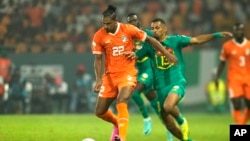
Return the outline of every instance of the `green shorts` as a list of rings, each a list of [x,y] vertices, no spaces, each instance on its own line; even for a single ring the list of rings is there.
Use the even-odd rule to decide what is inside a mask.
[[[146,88],[143,90],[143,93],[146,94],[152,90],[153,90],[153,73],[149,71],[150,72],[144,72],[140,75],[138,75],[137,80],[139,82],[145,85]]]
[[[162,85],[156,86],[156,88],[158,99],[160,102],[161,107],[163,107],[164,102],[167,97],[170,93],[174,93],[178,95],[179,97],[179,101],[184,97],[185,93],[186,85],[186,81],[184,80],[180,81],[178,81],[174,83],[169,85],[170,86],[166,86]]]

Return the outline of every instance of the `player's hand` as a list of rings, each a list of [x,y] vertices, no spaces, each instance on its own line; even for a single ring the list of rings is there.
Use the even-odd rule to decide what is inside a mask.
[[[102,81],[96,81],[95,88],[94,86],[94,91],[95,93],[99,93],[102,83]]]
[[[228,37],[233,37],[233,34],[230,32],[219,32],[222,34],[223,38]]]
[[[132,60],[136,59],[136,55],[135,52],[131,51],[124,51],[123,53],[128,59]]]
[[[178,64],[178,60],[176,56],[170,53],[169,53],[165,55],[167,59],[169,62],[175,64],[173,65],[177,65]]]

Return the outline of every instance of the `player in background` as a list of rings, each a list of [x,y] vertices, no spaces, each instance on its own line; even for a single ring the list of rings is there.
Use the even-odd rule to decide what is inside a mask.
[[[152,68],[152,64],[151,59],[147,56],[144,57],[136,60],[136,65],[138,72],[137,80],[137,84],[134,90],[132,97],[135,102],[139,108],[142,115],[144,119],[144,129],[143,131],[144,135],[149,135],[152,129],[152,121],[146,106],[141,96],[141,93],[143,93],[158,116],[160,115],[160,111],[156,93],[153,87],[153,78],[154,76]],[[127,16],[127,22],[130,24],[134,25],[140,29],[142,29],[139,17],[140,16],[136,13],[129,13]],[[143,48],[144,43],[139,41],[135,41],[135,45],[137,51]],[[168,141],[172,141],[173,139],[172,135],[169,131],[168,134]],[[147,33],[150,34],[150,31],[146,30],[143,30]]]
[[[250,116],[250,60],[250,41],[245,37],[244,32],[244,24],[240,23],[238,23],[233,26],[233,39],[226,41],[223,45],[222,50],[220,56],[220,63],[219,63],[216,75],[215,82],[218,87],[218,80],[226,65],[226,63],[228,63],[227,68],[227,82],[229,97],[231,101],[232,105],[232,116],[236,124],[246,124]],[[245,104],[245,109],[243,106],[242,100],[244,100]],[[245,110],[243,114],[243,109]]]
[[[131,60],[129,53],[134,50],[134,40],[145,41],[151,44],[155,48],[161,52],[173,63],[177,63],[176,57],[165,50],[161,44],[157,40],[153,38],[148,36],[145,32],[131,25],[118,22],[116,15],[116,7],[109,5],[107,9],[103,13],[102,17],[102,21],[103,27],[101,28],[95,33],[92,44],[92,52],[95,56],[94,64],[94,68],[96,77],[96,83],[94,89],[95,92],[99,92],[97,101],[96,110],[96,116],[114,125],[114,129],[112,133],[111,140],[114,141],[125,141],[128,127],[129,114],[128,112],[127,103],[132,94],[134,88],[136,83],[137,70],[135,66],[135,58]],[[116,99],[116,108],[118,113],[117,117],[109,108],[111,104]],[[104,75],[102,68],[104,62]],[[105,58],[103,63],[103,59],[102,61],[103,54]]]

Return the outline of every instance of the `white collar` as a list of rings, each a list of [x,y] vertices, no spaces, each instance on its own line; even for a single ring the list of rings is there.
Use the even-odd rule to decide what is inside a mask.
[[[117,34],[120,28],[120,24],[121,23],[117,22],[117,27],[115,32],[113,33],[108,33],[112,35],[113,35]]]
[[[244,38],[242,43],[238,43],[235,39],[233,39],[233,43],[240,47],[242,47],[247,43],[247,39],[245,38]]]

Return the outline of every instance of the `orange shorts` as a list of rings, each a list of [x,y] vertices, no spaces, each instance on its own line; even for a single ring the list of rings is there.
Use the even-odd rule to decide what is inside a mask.
[[[250,81],[246,81],[242,80],[239,81],[236,80],[232,81],[228,81],[228,88],[229,98],[234,98],[242,96],[248,99],[250,99]]]
[[[126,87],[124,86],[129,86],[133,89],[134,89],[136,85],[137,71],[135,70],[133,71],[123,72],[115,73],[109,74],[111,73],[105,73],[102,78],[102,85],[99,94],[100,97],[107,98],[115,98],[117,97],[119,88]]]

